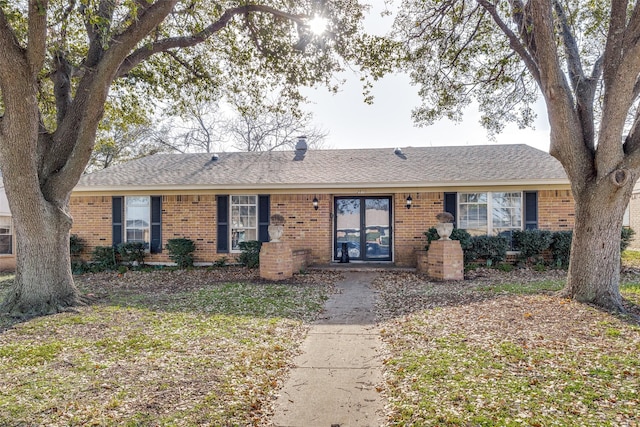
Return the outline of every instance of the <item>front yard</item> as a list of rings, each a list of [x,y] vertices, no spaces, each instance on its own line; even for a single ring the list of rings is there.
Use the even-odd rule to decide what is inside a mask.
[[[339,274],[319,271],[296,276],[290,284],[262,284],[253,272],[236,267],[210,270],[109,273],[79,275],[76,282],[91,302],[74,313],[64,313],[14,324],[0,317],[0,425],[201,426],[268,425],[274,399],[311,321],[317,317]],[[385,354],[385,382],[378,389],[388,397],[388,426],[552,426],[640,426],[640,327],[635,319],[614,316],[552,295],[562,286],[565,272],[521,270],[510,272],[480,269],[472,273],[473,279],[455,283],[435,283],[408,272],[383,272],[374,282],[378,296],[377,311]],[[622,290],[629,310],[640,315],[640,273],[634,269],[626,274]],[[0,283],[0,298],[8,287],[6,281]]]
[[[78,286],[95,302],[73,313],[65,313],[36,319],[16,325],[0,334],[0,426],[68,426],[72,425],[129,426],[154,426],[161,425],[190,426],[254,425],[267,417],[270,403],[307,329],[305,323],[315,318],[332,287],[334,275],[327,273],[297,277],[295,283],[285,285],[251,284],[252,274],[240,269],[227,269],[227,275],[239,281],[218,283],[218,272],[192,271],[142,273],[130,272],[122,276],[111,272],[77,277]]]
[[[381,276],[376,283],[380,295],[378,310],[383,320],[381,332],[388,351],[385,363],[390,408],[389,425],[415,426],[640,426],[640,328],[635,319],[615,317],[588,306],[554,296],[551,292],[563,286],[562,272],[537,273],[523,270],[506,273],[484,270],[475,280],[458,283],[431,283],[418,276],[410,274]],[[622,289],[628,309],[640,314],[640,287],[637,274],[628,274]]]

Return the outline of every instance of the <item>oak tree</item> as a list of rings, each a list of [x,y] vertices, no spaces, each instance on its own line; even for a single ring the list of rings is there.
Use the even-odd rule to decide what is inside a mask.
[[[640,113],[638,109],[640,90],[640,2],[627,0],[404,0],[395,24],[396,34],[406,46],[405,62],[424,102],[414,112],[414,118],[420,123],[430,123],[438,117],[460,118],[462,109],[475,99],[483,112],[483,123],[491,131],[499,131],[506,121],[514,121],[523,126],[530,124],[534,116],[532,106],[540,93],[546,104],[551,131],[549,153],[561,162],[570,180],[575,204],[575,224],[568,275],[564,294],[580,301],[593,303],[611,310],[622,311],[623,307],[619,290],[620,242],[623,215],[640,172]]]
[[[259,0],[13,0],[0,3],[0,165],[15,225],[17,269],[14,285],[3,304],[3,309],[16,317],[56,312],[79,303],[79,295],[72,278],[69,259],[69,231],[73,222],[69,211],[70,194],[90,159],[99,125],[111,93],[119,97],[126,94],[130,108],[146,108],[157,99],[179,99],[185,88],[195,85],[201,93],[213,93],[219,88],[248,88],[258,93],[278,90],[294,99],[301,99],[296,89],[301,85],[334,84],[330,76],[343,68],[344,61],[358,63],[362,54],[386,48],[360,33],[363,8],[356,0],[317,1]],[[321,38],[312,32],[309,23],[315,14],[324,16],[330,26]]]

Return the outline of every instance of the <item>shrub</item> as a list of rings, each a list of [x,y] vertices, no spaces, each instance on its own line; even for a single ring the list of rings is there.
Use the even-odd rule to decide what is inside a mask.
[[[75,234],[70,234],[70,247],[71,269],[73,274],[80,274],[85,273],[88,269],[86,262],[82,260],[79,256],[82,252],[85,247],[85,243],[79,236]]]
[[[467,231],[463,229],[458,228],[454,228],[450,236],[450,240],[456,240],[460,241],[463,251],[470,246],[471,235]],[[431,242],[440,238],[435,227],[431,227],[428,231],[424,232],[424,234],[427,238],[427,245],[425,246],[425,250],[428,250]]]
[[[228,260],[227,257],[225,257],[223,256],[214,261],[212,267],[217,268],[221,268],[226,266]]]
[[[488,265],[496,265],[500,262],[505,260],[509,244],[508,240],[502,236],[490,236],[484,235],[482,236],[475,236],[470,238],[470,247],[468,257],[465,255],[465,263],[467,260],[474,261],[480,259],[486,260]]]
[[[569,265],[571,243],[572,239],[572,231],[557,231],[552,234],[552,241],[550,247],[552,254],[553,259],[556,266],[565,268]]]
[[[75,234],[71,234],[70,237],[70,254],[72,258],[74,258],[78,257],[83,250],[85,246],[84,240],[79,237],[79,236]]]
[[[460,242],[462,250],[463,250],[464,262],[465,265],[471,263],[474,259],[469,251],[471,248],[471,236],[466,230],[458,228],[454,228],[450,237],[451,240],[457,240]],[[427,238],[427,245],[425,246],[425,250],[428,250],[432,241],[437,240],[440,238],[435,227],[430,227],[424,234]]]
[[[262,242],[257,241],[253,240],[252,241],[239,242],[239,247],[242,251],[238,259],[241,264],[251,269],[259,266],[259,255]]]
[[[143,242],[126,242],[118,245],[117,249],[123,262],[143,264],[146,254],[145,250],[147,245]]]
[[[621,235],[620,250],[621,252],[627,249],[627,248],[630,244],[632,239],[635,234],[635,231],[629,227],[623,227],[622,230]]]
[[[169,257],[175,262],[179,268],[185,268],[193,266],[193,253],[195,250],[195,244],[193,240],[184,238],[178,238],[174,239],[168,239],[166,247],[169,253]]]
[[[116,253],[114,248],[110,246],[98,246],[94,248],[92,254],[92,258],[93,266],[92,270],[96,271],[113,270],[117,267]]]
[[[515,247],[520,253],[519,258],[525,261],[533,257],[537,257],[541,256],[543,252],[549,248],[552,242],[552,232],[545,230],[539,230],[513,230],[513,236]]]
[[[501,263],[497,265],[496,268],[497,269],[503,272],[508,272],[506,273],[513,271],[514,267],[512,264],[506,263]]]

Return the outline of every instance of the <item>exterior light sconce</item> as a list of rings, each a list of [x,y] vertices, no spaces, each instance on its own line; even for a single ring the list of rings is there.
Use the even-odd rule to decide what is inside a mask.
[[[319,206],[319,202],[316,196],[313,200],[312,203],[314,210],[318,210]]]
[[[406,208],[409,209],[411,208],[412,204],[412,197],[409,195],[406,200]]]

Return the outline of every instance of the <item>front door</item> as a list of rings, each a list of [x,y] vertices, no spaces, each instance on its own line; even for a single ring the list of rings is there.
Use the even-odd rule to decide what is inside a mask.
[[[339,260],[342,254],[342,246],[346,242],[350,260],[375,261],[392,261],[391,216],[391,197],[336,197],[334,201],[335,223],[334,243],[334,259]]]

